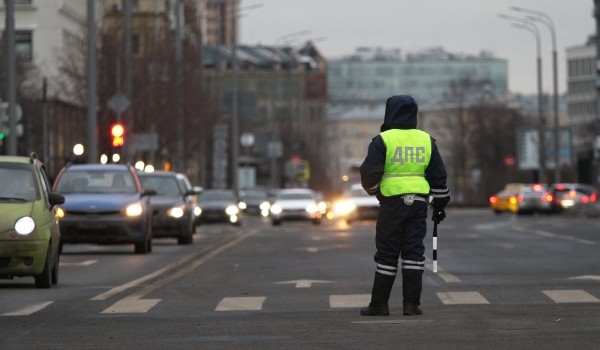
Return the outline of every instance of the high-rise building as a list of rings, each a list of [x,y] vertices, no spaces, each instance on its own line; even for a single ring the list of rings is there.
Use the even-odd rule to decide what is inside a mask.
[[[449,53],[440,48],[435,48],[421,52],[402,54],[399,49],[387,50],[379,48],[358,48],[354,54],[343,58],[328,61],[328,95],[331,103],[383,101],[391,94],[400,93],[412,95],[420,105],[449,100],[457,89],[464,89],[466,83],[469,89],[502,100],[507,95],[508,69],[507,60],[493,57],[491,53],[483,52],[476,56]]]

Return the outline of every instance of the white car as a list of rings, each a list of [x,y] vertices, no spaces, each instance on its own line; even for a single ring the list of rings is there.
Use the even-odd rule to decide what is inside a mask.
[[[334,211],[337,217],[345,219],[347,223],[357,220],[373,219],[373,220],[377,219],[380,205],[378,200],[375,196],[371,196],[367,194],[360,184],[353,184],[346,191],[343,198],[335,204]]]
[[[321,223],[322,214],[318,207],[318,202],[316,193],[309,189],[283,189],[277,193],[270,208],[271,219],[272,225],[280,225],[285,220],[307,220],[311,221],[316,225]]]

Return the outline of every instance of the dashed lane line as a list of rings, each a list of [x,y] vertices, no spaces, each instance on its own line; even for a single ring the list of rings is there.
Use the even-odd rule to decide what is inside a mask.
[[[600,302],[600,299],[597,298],[583,290],[543,290],[542,292],[556,303],[595,303]]]
[[[261,311],[264,302],[267,298],[262,296],[260,297],[231,297],[223,298],[214,311]]]
[[[45,308],[54,302],[55,301],[47,301],[45,302],[37,303],[15,311],[2,314],[1,316],[27,316],[44,309]]]

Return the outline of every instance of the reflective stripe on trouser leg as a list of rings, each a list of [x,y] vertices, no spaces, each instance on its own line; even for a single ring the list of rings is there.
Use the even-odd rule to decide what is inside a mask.
[[[386,275],[392,276],[396,276],[397,274],[398,269],[397,267],[380,264],[377,264],[377,268],[376,272],[379,273]]]

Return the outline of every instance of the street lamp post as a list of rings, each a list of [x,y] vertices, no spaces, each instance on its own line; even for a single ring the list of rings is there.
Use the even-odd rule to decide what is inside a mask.
[[[560,165],[560,146],[559,144],[560,140],[559,136],[558,93],[558,78],[557,57],[556,36],[554,23],[550,16],[540,11],[521,8],[512,6],[511,9],[516,11],[532,15],[527,17],[527,19],[540,22],[547,26],[551,32],[553,53],[552,52],[553,75],[553,104],[554,130],[553,134],[554,138],[554,159],[555,163],[554,172],[554,183],[559,183],[561,178]]]
[[[516,28],[528,31],[533,35],[536,41],[537,60],[536,58],[537,67],[538,102],[539,130],[539,141],[538,139],[539,148],[538,152],[539,156],[539,180],[542,184],[547,182],[545,171],[545,151],[544,132],[545,120],[543,114],[542,70],[541,47],[540,32],[536,25],[529,20],[511,16],[501,14],[497,14],[500,18],[512,21],[511,25]]]

